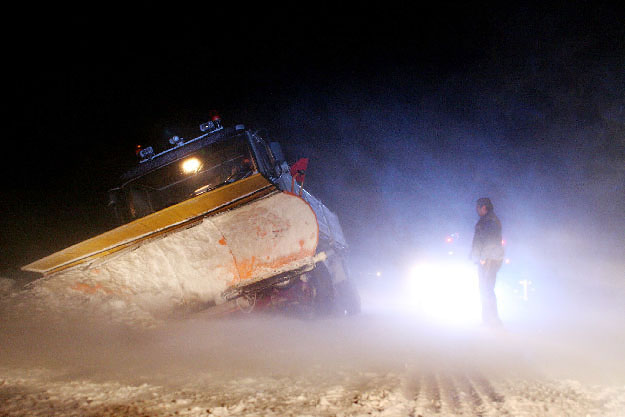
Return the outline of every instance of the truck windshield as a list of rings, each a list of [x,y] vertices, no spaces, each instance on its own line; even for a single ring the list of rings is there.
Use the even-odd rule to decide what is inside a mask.
[[[213,143],[195,152],[128,182],[121,187],[125,193],[131,218],[138,218],[235,181],[245,178],[257,170],[248,145],[244,135],[235,138]]]

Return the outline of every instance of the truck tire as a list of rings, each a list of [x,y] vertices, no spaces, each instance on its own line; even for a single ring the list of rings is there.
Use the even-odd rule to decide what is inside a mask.
[[[312,302],[314,315],[318,317],[323,316],[327,316],[333,313],[335,301],[335,295],[331,277],[327,269],[323,264],[319,264],[310,274],[310,284],[313,290]]]

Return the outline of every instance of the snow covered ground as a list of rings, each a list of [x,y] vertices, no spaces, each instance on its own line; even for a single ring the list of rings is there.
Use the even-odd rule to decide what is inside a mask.
[[[0,393],[2,415],[29,416],[97,416],[171,416],[175,415],[202,416],[356,416],[364,415],[397,416],[437,415],[454,416],[623,416],[623,391],[616,388],[586,387],[575,381],[555,381],[512,379],[489,381],[483,376],[451,376],[447,374],[427,374],[423,376],[397,373],[353,372],[340,379],[328,380],[327,375],[289,376],[273,376],[226,379],[220,376],[203,373],[196,374],[191,381],[180,385],[140,383],[131,384],[114,381],[100,381],[37,369],[14,371],[2,369],[3,375]]]
[[[0,416],[406,416],[625,416],[625,366],[621,349],[624,345],[621,333],[595,329],[573,332],[517,326],[500,333],[469,326],[459,327],[434,326],[411,315],[365,311],[361,316],[310,320],[271,316],[248,316],[217,319],[204,312],[180,319],[156,322],[150,327],[112,320],[106,309],[94,309],[100,316],[79,311],[47,315],[36,309],[13,308],[16,298],[5,295],[0,332]]]

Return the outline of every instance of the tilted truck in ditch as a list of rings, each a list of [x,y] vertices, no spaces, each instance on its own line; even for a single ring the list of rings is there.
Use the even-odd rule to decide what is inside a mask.
[[[304,171],[302,163],[289,167],[277,142],[268,143],[255,132],[240,125],[224,128],[219,117],[200,126],[202,134],[190,141],[174,136],[168,149],[156,154],[151,147],[136,150],[141,162],[123,175],[119,187],[110,190],[110,206],[119,222],[118,227],[24,266],[24,270],[43,273],[39,283],[55,291],[112,296],[135,303],[152,312],[165,312],[184,307],[196,309],[228,305],[235,309],[251,310],[256,306],[289,306],[319,314],[335,312],[353,314],[360,310],[359,297],[348,276],[344,258],[347,245],[337,216],[303,188]]]

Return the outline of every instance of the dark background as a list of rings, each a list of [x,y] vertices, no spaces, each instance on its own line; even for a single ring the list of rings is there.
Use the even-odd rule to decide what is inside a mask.
[[[135,162],[134,145],[163,146],[172,134],[192,137],[213,109],[219,111],[226,125],[242,123],[265,131],[269,139],[281,141],[290,163],[301,157],[310,157],[306,186],[339,215],[351,247],[353,263],[365,269],[421,252],[456,231],[468,242],[476,217],[473,204],[478,197],[490,196],[501,218],[511,251],[539,246],[547,256],[581,256],[607,263],[625,259],[625,34],[622,9],[608,3],[582,2],[538,7],[487,5],[477,8],[459,4],[414,10],[376,5],[374,9],[303,7],[227,10],[221,7],[172,13],[168,10],[124,10],[78,14],[60,10],[39,11],[37,21],[27,19],[21,29],[6,36],[20,39],[5,51],[10,75],[5,76],[10,121],[3,143],[2,186],[0,190],[0,276],[18,276],[18,267],[112,227],[106,212],[106,192],[125,168]]]

